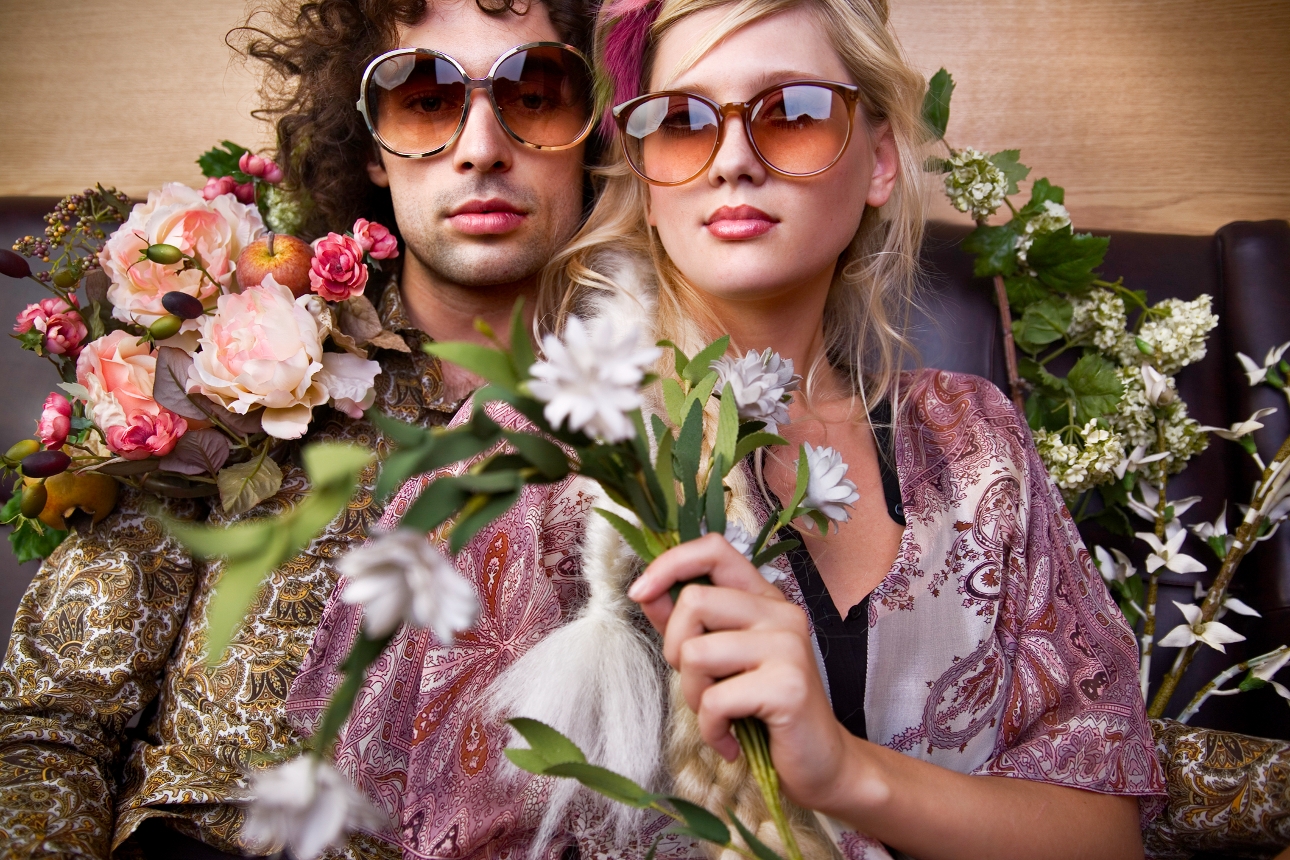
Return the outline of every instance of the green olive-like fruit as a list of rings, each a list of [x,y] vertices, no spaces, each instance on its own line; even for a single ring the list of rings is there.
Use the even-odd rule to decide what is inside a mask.
[[[11,446],[4,455],[4,460],[9,464],[15,466],[26,457],[40,450],[40,443],[35,440],[30,439],[26,439],[18,442]]]
[[[149,245],[145,252],[147,259],[155,263],[168,265],[180,262],[183,258],[183,252],[177,247],[169,244],[161,243]]]
[[[158,341],[167,339],[178,333],[183,321],[181,318],[172,314],[169,314],[160,318],[149,327],[149,332],[154,340]]]
[[[68,270],[63,270],[55,274],[53,278],[54,285],[61,289],[69,289],[77,283],[78,279],[74,271]]]
[[[43,482],[26,485],[22,491],[20,503],[20,512],[24,517],[33,518],[38,516],[43,510],[48,499],[48,492]]]

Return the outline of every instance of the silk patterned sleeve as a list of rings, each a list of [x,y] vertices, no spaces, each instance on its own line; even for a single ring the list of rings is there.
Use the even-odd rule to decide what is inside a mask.
[[[1144,797],[1143,817],[1154,814],[1165,790],[1138,683],[1138,659],[1135,637],[1104,586],[1079,535],[1074,522],[1027,434],[1023,446],[1025,489],[1016,542],[999,621],[1005,652],[1011,656],[1007,695],[995,755],[977,771],[982,774],[1025,778],[1103,793]]]
[[[183,621],[196,577],[190,555],[164,532],[159,521],[143,513],[140,496],[126,490],[114,511],[96,527],[71,535],[46,559],[21,600],[0,675],[0,841],[11,849],[19,845],[29,857],[107,857],[112,826],[113,771],[123,753],[125,724],[156,695],[159,679]],[[194,504],[175,504],[171,515],[190,519],[195,514]]]

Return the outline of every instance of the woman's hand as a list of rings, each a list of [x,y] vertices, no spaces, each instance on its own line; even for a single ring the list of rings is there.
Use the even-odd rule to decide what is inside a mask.
[[[735,760],[740,749],[731,731],[731,722],[742,717],[758,717],[770,728],[771,751],[785,794],[802,806],[827,811],[830,800],[849,794],[838,790],[843,782],[863,778],[865,768],[850,757],[854,740],[834,717],[818,670],[805,612],[793,605],[720,535],[712,534],[671,549],[653,562],[627,593],[640,604],[652,624],[664,635],[664,657],[680,674],[684,699],[697,716],[702,738],[728,760]],[[682,590],[674,607],[668,592],[672,585],[704,575],[710,576],[713,586],[692,585]]]

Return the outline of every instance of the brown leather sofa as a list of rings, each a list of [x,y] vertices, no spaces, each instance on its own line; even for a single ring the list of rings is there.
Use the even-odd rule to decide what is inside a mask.
[[[1221,321],[1211,338],[1207,358],[1179,373],[1179,390],[1200,423],[1225,426],[1266,405],[1279,407],[1256,437],[1266,458],[1290,430],[1290,411],[1280,394],[1268,388],[1250,390],[1235,355],[1238,350],[1261,360],[1268,347],[1290,340],[1290,224],[1280,221],[1230,223],[1212,237],[1115,233],[1103,272],[1147,293],[1153,302],[1169,296],[1190,299],[1208,292]],[[913,333],[925,365],[978,374],[1006,387],[999,323],[990,283],[971,277],[971,259],[957,248],[965,228],[935,223],[925,244],[929,284]],[[1252,551],[1238,575],[1234,592],[1261,612],[1262,619],[1228,615],[1224,620],[1249,638],[1229,648],[1227,657],[1206,648],[1168,711],[1175,714],[1198,687],[1231,662],[1290,642],[1290,528]],[[1170,498],[1196,494],[1206,497],[1185,517],[1189,523],[1214,518],[1225,497],[1236,503],[1248,497],[1255,470],[1236,445],[1216,439],[1170,487]],[[30,435],[42,401],[57,381],[52,369],[11,344],[0,359],[3,371],[0,446]],[[1290,712],[1269,687],[1236,697],[1211,699],[1192,723],[1290,740]],[[0,242],[8,248],[16,238],[43,230],[42,216],[55,202],[45,198],[0,198]],[[35,570],[35,564],[17,566],[6,549],[0,551],[0,637],[6,642],[16,605]],[[1190,603],[1195,576],[1169,575],[1163,579],[1160,626],[1166,631],[1182,620],[1171,599]],[[12,319],[27,304],[45,295],[37,285],[0,277],[0,319]],[[1122,547],[1141,562],[1141,547],[1086,526],[1085,540]],[[1189,539],[1194,556],[1207,561],[1213,557],[1194,537]],[[1158,659],[1154,673],[1158,678],[1168,661]],[[1218,568],[1199,576],[1206,584]]]

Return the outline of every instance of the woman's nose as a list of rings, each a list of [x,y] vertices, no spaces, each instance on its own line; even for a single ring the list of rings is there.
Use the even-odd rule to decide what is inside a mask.
[[[731,110],[723,118],[723,130],[717,153],[708,171],[708,181],[715,186],[727,182],[736,184],[742,180],[758,186],[765,181],[767,174],[766,167],[753,148],[744,118]]]

